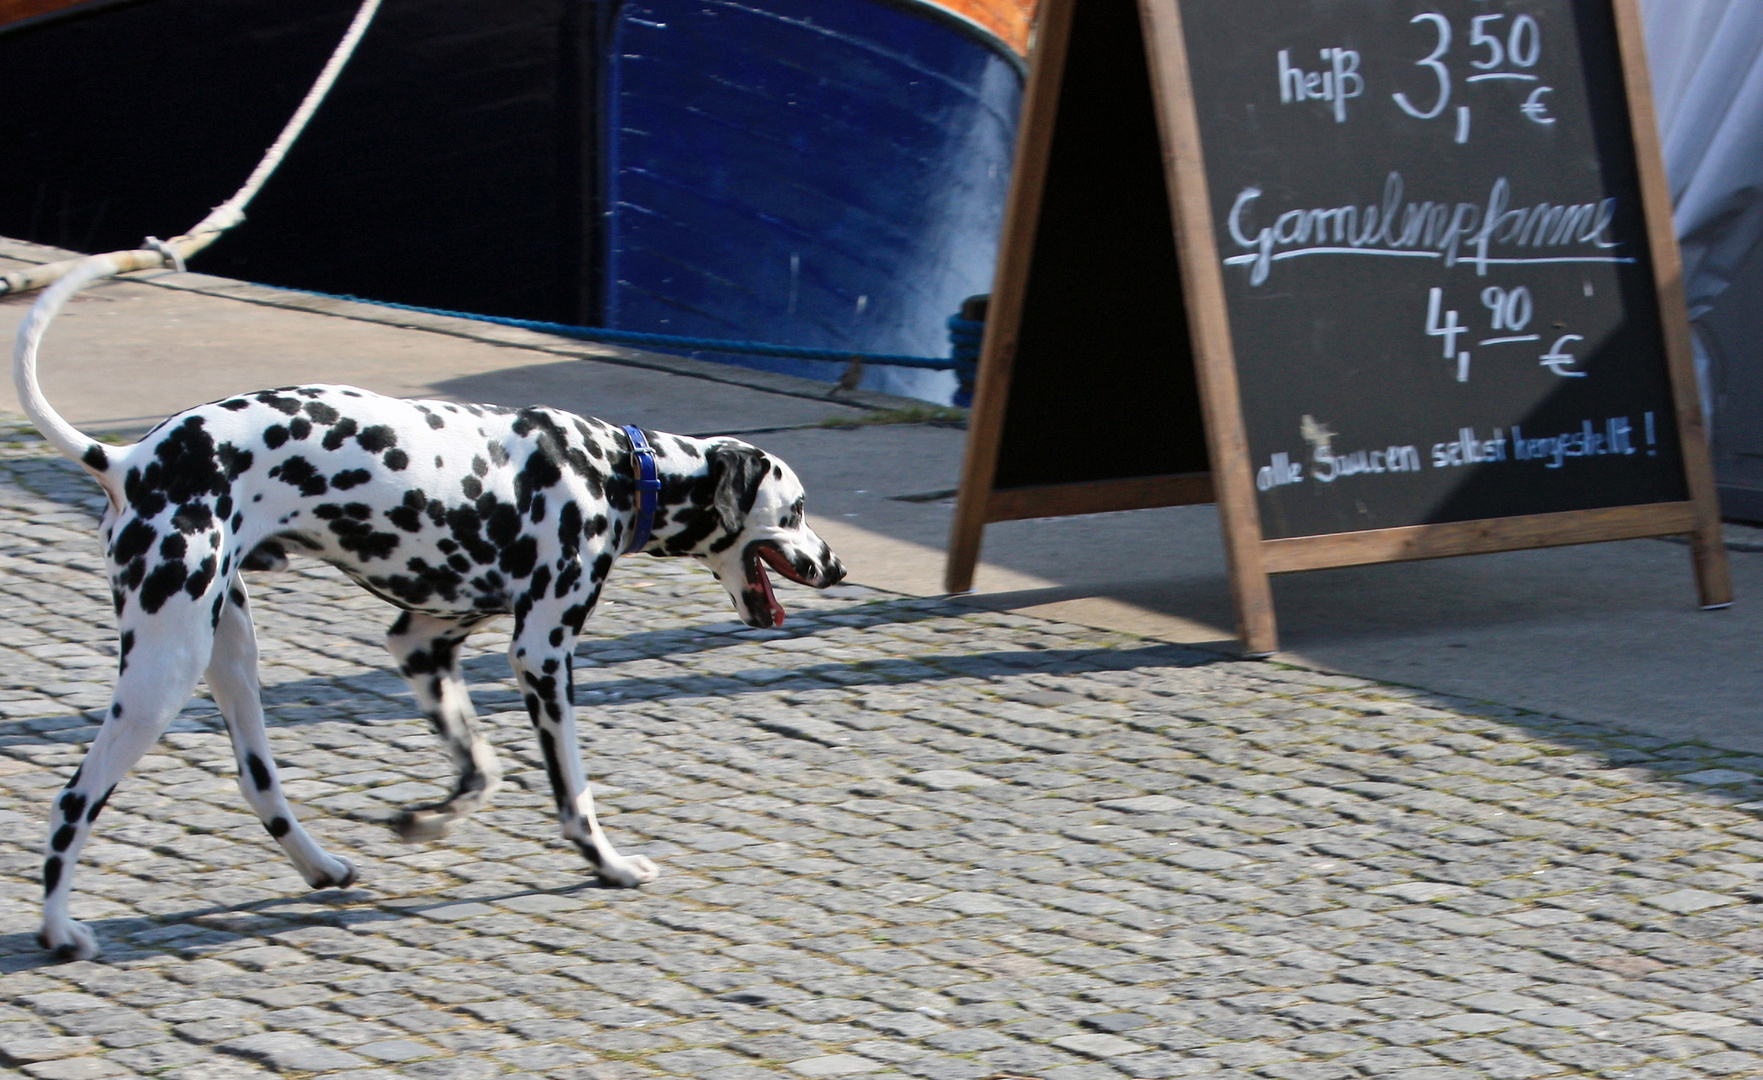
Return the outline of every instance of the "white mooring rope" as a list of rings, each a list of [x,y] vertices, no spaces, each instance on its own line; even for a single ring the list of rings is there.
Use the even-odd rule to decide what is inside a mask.
[[[334,84],[378,10],[381,0],[363,0],[362,6],[307,95],[243,186],[230,198],[215,208],[200,222],[185,233],[165,241],[149,237],[140,249],[58,261],[0,275],[0,295],[30,291],[48,286],[88,260],[104,260],[109,269],[86,280],[91,280],[129,271],[167,267],[184,270],[183,262],[218,239],[223,233],[245,219],[244,209],[273,173]],[[20,334],[34,322],[28,319]],[[47,324],[37,326],[38,337]]]

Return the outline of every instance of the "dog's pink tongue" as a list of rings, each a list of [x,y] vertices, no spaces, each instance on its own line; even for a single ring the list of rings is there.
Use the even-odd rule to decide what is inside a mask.
[[[754,561],[755,579],[765,598],[771,617],[771,628],[779,628],[785,623],[785,612],[776,597],[763,561]]]

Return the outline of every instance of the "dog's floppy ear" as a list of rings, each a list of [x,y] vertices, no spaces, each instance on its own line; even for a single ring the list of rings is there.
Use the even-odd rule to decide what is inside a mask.
[[[720,445],[708,450],[709,475],[714,487],[713,505],[726,530],[731,533],[739,532],[756,499],[759,487],[770,468],[770,463],[762,452],[753,447]]]

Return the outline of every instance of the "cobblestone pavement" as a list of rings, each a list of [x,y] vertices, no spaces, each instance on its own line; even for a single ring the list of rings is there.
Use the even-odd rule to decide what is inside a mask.
[[[319,566],[254,581],[277,759],[316,836],[361,864],[358,887],[309,894],[244,806],[212,703],[198,698],[110,804],[78,875],[75,908],[108,945],[103,961],[51,965],[33,944],[44,812],[94,730],[86,716],[106,702],[114,652],[91,520],[95,489],[61,461],[15,444],[0,468],[0,1065],[45,1080],[147,1075],[188,1080],[280,1074],[461,1080],[512,1074],[588,1080],[886,1077],[1231,1078],[1703,1077],[1763,1075],[1763,761],[1353,679],[1240,662],[1074,626],[844,589],[823,597],[792,589],[787,631],[742,631],[713,581],[691,564],[625,563],[579,654],[589,768],[615,841],[658,860],[664,876],[641,891],[599,890],[555,833],[538,755],[493,632],[480,635],[468,670],[511,779],[495,808],[429,846],[400,846],[380,824],[395,807],[440,794],[447,767],[378,644],[390,611]]]

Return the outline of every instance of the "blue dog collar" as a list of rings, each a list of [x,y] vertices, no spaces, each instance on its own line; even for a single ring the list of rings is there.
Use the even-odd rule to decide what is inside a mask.
[[[639,428],[627,425],[623,428],[630,440],[632,463],[638,490],[638,506],[632,539],[625,553],[640,552],[650,541],[661,485],[658,476],[654,451]]]

